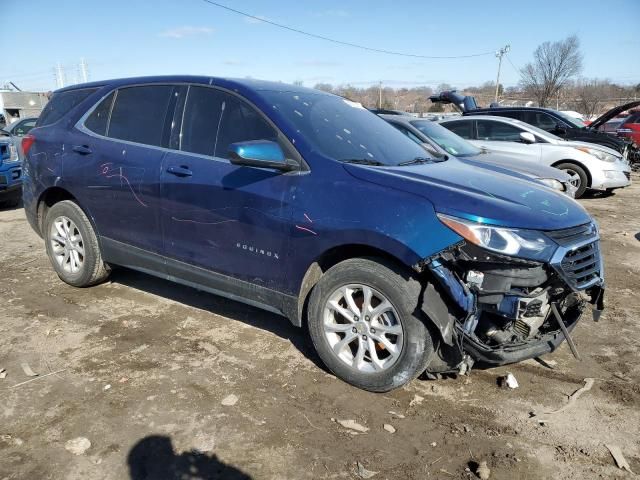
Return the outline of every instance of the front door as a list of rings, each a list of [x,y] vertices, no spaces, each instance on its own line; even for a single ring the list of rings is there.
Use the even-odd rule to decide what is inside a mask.
[[[541,148],[538,143],[528,144],[523,143],[520,138],[520,133],[525,132],[524,130],[505,122],[490,120],[477,120],[477,139],[470,142],[481,148],[485,148],[493,153],[497,154],[507,160],[512,159],[519,159],[527,161],[539,163],[541,155]]]
[[[234,95],[212,87],[190,86],[187,93],[178,144],[164,158],[161,175],[163,195],[162,222],[166,257],[182,262],[176,266],[176,276],[183,276],[190,271],[185,265],[192,265],[218,274],[217,279],[227,278],[231,281],[242,281],[274,290],[278,289],[285,268],[287,243],[291,230],[290,217],[290,204],[298,175],[294,172],[285,174],[275,170],[231,165],[226,155],[230,143],[252,140],[267,140],[278,141],[278,131],[250,105]]]

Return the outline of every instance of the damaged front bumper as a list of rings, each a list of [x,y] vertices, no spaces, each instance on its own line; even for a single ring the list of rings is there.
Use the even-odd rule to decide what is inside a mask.
[[[558,246],[550,261],[545,263],[500,255],[468,243],[460,243],[415,267],[427,277],[421,305],[422,310],[438,329],[442,338],[441,346],[431,365],[427,368],[427,372],[465,371],[476,362],[491,365],[509,364],[550,353],[556,349],[575,327],[581,315],[590,302],[594,308],[595,321],[604,307],[604,273],[597,229],[593,223],[554,232],[545,232]],[[576,355],[575,347],[570,341],[570,346]]]

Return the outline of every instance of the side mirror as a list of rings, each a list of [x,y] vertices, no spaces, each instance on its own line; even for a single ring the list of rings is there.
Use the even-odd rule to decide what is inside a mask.
[[[521,132],[519,136],[521,141],[526,144],[531,144],[536,143],[536,139],[534,135],[532,133],[528,132]]]
[[[272,141],[262,140],[255,140],[230,144],[228,152],[230,158],[230,162],[235,165],[262,168],[275,169],[283,171],[290,171],[294,170],[298,167],[298,163],[292,160],[286,158],[284,153],[278,143]]]

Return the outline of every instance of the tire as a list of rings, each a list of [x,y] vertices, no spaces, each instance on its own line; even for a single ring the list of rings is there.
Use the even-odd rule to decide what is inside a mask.
[[[575,199],[582,197],[582,196],[588,188],[588,176],[583,168],[573,163],[562,163],[554,166],[557,168],[564,171],[570,175],[573,176],[577,175],[579,178],[580,184],[575,194]]]
[[[325,273],[314,287],[309,300],[308,319],[309,332],[317,353],[330,371],[349,384],[373,392],[385,392],[399,387],[411,381],[425,370],[434,350],[434,342],[418,308],[421,284],[412,274],[385,260],[370,258],[356,258],[346,260],[332,267]],[[340,305],[335,299],[339,297],[347,286],[351,287],[351,296],[358,312],[374,313],[364,319],[346,318],[354,309],[342,308],[342,314],[329,305],[330,300]],[[391,310],[377,316],[374,310],[363,308],[366,288],[372,292],[369,303],[374,308],[389,304]],[[327,326],[345,328],[344,332],[327,331]],[[357,357],[363,345],[367,346],[365,357]],[[376,358],[383,366],[378,365],[372,361],[371,350],[372,346]],[[348,336],[354,337],[343,347],[337,348]],[[384,346],[381,336],[396,353]],[[373,304],[384,297],[389,302]],[[390,333],[399,331],[401,327],[401,335]],[[363,290],[359,292],[357,286],[362,286]],[[362,303],[357,305],[359,295]]]
[[[0,208],[15,208],[19,206],[21,202],[22,198],[20,194],[16,195],[14,195],[9,197],[6,199],[0,201]]]
[[[104,281],[110,273],[109,267],[103,262],[96,234],[88,218],[79,206],[72,201],[66,200],[55,204],[50,208],[46,216],[43,234],[47,253],[54,269],[61,280],[70,285],[77,287],[88,287]],[[74,264],[78,268],[73,268]]]

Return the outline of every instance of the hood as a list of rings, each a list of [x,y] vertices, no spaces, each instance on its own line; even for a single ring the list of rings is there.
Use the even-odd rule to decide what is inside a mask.
[[[617,115],[625,111],[640,105],[640,101],[634,101],[629,103],[615,107],[611,109],[604,114],[599,117],[586,128],[597,130],[601,126],[609,120],[613,118]]]
[[[463,162],[467,161],[481,167],[485,165],[490,166],[499,167],[507,173],[511,170],[531,178],[552,178],[564,183],[570,180],[570,176],[566,172],[549,166],[502,155],[491,152],[487,152],[476,156],[459,158]]]
[[[600,150],[620,158],[621,156],[620,152],[608,147],[601,144],[591,143],[590,142],[574,141],[569,140],[565,141],[557,142],[556,145],[578,148],[582,147],[591,149]]]
[[[568,228],[590,222],[591,218],[582,206],[568,196],[518,176],[494,172],[486,168],[479,168],[468,164],[454,158],[444,162],[401,167],[369,167],[345,163],[344,168],[355,178],[420,196],[431,202],[437,212],[494,225],[539,230],[552,230]]]

